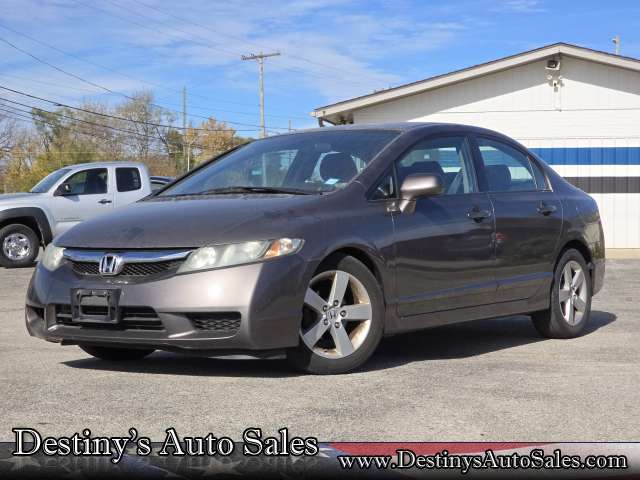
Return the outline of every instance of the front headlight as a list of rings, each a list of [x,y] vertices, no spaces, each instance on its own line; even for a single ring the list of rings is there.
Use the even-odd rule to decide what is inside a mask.
[[[177,273],[183,273],[214,268],[218,268],[250,263],[270,258],[288,255],[296,252],[301,248],[303,241],[299,239],[282,238],[282,239],[262,241],[253,241],[241,243],[209,246],[200,248],[191,253],[179,268]]]
[[[50,243],[46,248],[41,261],[42,266],[48,270],[53,271],[57,269],[60,265],[63,259],[64,248],[58,247]]]

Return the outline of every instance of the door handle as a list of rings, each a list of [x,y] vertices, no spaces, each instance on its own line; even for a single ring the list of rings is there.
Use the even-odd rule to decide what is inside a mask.
[[[479,222],[491,216],[491,212],[487,210],[482,210],[476,207],[475,207],[467,213],[467,216],[471,219],[477,222]]]
[[[111,204],[112,202],[112,201],[107,199],[103,199],[97,202],[100,204]]]
[[[537,209],[537,212],[543,215],[547,216],[553,213],[557,210],[557,207],[553,205],[548,205],[544,202],[540,202],[540,203]]]

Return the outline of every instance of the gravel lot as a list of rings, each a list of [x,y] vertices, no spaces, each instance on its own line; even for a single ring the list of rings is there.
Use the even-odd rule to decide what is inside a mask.
[[[588,334],[575,340],[543,340],[536,334],[527,317],[512,317],[451,326],[386,339],[363,372],[335,377],[299,376],[281,360],[229,360],[198,358],[158,352],[139,363],[111,365],[92,359],[76,347],[62,347],[29,337],[24,327],[23,300],[31,270],[0,270],[0,408],[3,420],[0,441],[13,441],[12,427],[35,427],[44,435],[69,435],[88,427],[95,435],[124,434],[131,425],[154,440],[162,440],[166,428],[173,425],[181,435],[214,433],[238,438],[245,427],[258,426],[270,434],[287,425],[295,435],[314,435],[323,440],[451,440],[537,441],[603,440],[640,441],[640,417],[636,414],[640,399],[640,330],[638,292],[640,288],[640,260],[613,260],[609,262],[605,289],[595,298]]]

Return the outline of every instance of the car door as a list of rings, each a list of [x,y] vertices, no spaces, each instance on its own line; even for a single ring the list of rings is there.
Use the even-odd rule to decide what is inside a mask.
[[[398,186],[408,175],[422,173],[437,174],[441,176],[444,186],[443,194],[417,199],[414,212],[398,212],[394,214],[396,257],[396,271],[398,302],[398,314],[402,317],[493,303],[496,285],[493,273],[493,250],[492,239],[494,228],[491,206],[487,194],[478,190],[469,142],[465,134],[453,136],[442,136],[425,138],[413,146],[395,164]]]
[[[60,184],[53,196],[51,204],[51,209],[56,225],[54,234],[58,235],[76,224],[100,214],[111,211],[113,207],[113,193],[109,188],[109,172],[107,168],[89,168],[72,173]]]
[[[489,136],[475,136],[476,154],[480,163],[479,176],[481,188],[487,192],[492,203],[496,225],[495,257],[498,286],[496,297],[498,302],[521,300],[529,298],[542,289],[548,291],[552,277],[554,258],[562,227],[562,204],[556,195],[549,187],[549,183],[539,165],[520,146]]]

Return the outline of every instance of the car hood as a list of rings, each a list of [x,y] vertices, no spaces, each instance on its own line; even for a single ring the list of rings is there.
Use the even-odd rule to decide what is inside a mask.
[[[220,195],[215,197],[197,198],[156,198],[140,202],[84,222],[74,227],[56,239],[55,244],[65,247],[105,249],[179,248],[198,247],[214,243],[227,243],[251,240],[269,239],[296,235],[305,223],[312,219],[310,212],[321,196],[279,195]]]
[[[4,206],[4,204],[11,203],[24,203],[23,201],[26,199],[34,199],[39,197],[43,194],[34,193],[22,192],[20,193],[0,194],[0,206]]]

